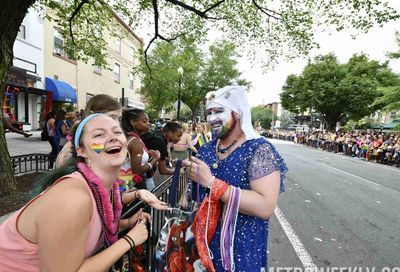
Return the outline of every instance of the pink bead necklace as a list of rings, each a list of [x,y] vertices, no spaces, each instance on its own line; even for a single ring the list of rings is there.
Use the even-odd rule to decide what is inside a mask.
[[[91,190],[96,203],[97,209],[100,216],[102,227],[102,231],[104,239],[105,245],[109,246],[118,240],[118,224],[122,209],[122,204],[119,192],[119,186],[118,181],[113,182],[112,190],[108,194],[108,191],[105,187],[103,181],[84,163],[81,162],[77,164],[79,170],[85,178],[89,187]]]

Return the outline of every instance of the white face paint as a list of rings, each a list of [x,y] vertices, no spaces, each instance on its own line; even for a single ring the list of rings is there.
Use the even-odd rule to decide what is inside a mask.
[[[207,121],[212,129],[213,137],[221,139],[226,138],[234,128],[236,124],[236,119],[233,118],[233,113],[231,109],[222,106],[214,103],[209,103],[207,106]]]

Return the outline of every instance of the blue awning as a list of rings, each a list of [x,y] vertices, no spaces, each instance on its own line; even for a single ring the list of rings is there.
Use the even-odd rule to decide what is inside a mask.
[[[54,79],[53,79],[46,77],[45,80],[46,89],[52,92],[53,93],[52,100],[55,101],[59,101],[67,103],[76,103],[77,101],[77,96],[75,91],[72,86],[65,82]]]

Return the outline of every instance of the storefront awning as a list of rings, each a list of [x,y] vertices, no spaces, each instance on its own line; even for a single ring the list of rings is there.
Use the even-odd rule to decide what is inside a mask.
[[[69,84],[65,82],[54,79],[53,79],[46,77],[45,80],[46,89],[52,92],[53,93],[52,98],[53,101],[58,101],[66,103],[76,103],[77,101],[77,96],[75,91],[70,84]]]

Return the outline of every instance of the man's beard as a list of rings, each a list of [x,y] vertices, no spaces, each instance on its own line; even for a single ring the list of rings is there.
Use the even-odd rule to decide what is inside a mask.
[[[210,124],[212,127],[216,125],[217,124],[221,124],[221,128],[217,131],[213,130],[212,134],[214,139],[224,139],[231,135],[238,122],[237,123],[238,119],[235,116],[234,112],[231,112],[231,119],[227,122],[224,124],[223,125],[221,120],[217,120],[213,122]]]

